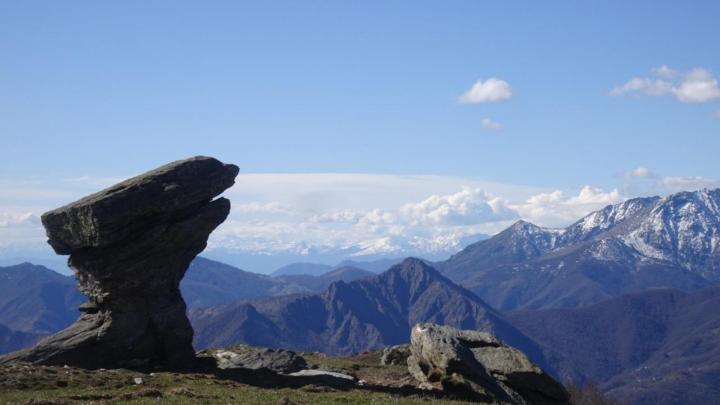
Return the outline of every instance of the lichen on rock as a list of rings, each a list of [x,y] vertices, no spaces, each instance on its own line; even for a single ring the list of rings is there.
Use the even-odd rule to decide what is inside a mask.
[[[456,329],[451,327],[426,323],[416,325],[411,332],[410,356],[407,361],[409,373],[424,387],[468,395],[484,402],[516,405],[533,404],[569,404],[569,395],[564,387],[527,358],[522,352],[504,344],[489,333]]]

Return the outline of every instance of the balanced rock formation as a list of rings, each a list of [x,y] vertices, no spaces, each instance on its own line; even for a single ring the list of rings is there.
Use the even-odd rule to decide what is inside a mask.
[[[34,348],[5,356],[0,361],[20,360],[53,365],[69,365],[88,368],[180,368],[190,366],[195,358],[192,344],[193,330],[186,316],[186,307],[179,290],[179,284],[193,258],[205,248],[210,233],[225,220],[230,210],[230,200],[215,197],[234,184],[239,168],[208,157],[196,157],[174,162],[42,215],[49,243],[58,254],[70,254],[69,265],[75,273],[80,290],[90,299],[79,308],[83,313],[75,323],[66,329],[43,340]]]
[[[412,329],[410,350],[411,354],[407,361],[410,374],[426,388],[434,388],[466,395],[483,402],[507,404],[570,404],[569,395],[562,385],[529,360],[523,353],[498,341],[490,333],[460,330],[451,327],[432,324],[418,324]]]

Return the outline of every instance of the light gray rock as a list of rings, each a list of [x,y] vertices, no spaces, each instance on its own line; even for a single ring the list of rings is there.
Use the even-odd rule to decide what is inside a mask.
[[[34,348],[4,356],[0,361],[20,360],[43,364],[64,364],[88,368],[180,368],[192,365],[195,355],[192,345],[193,330],[186,316],[186,307],[179,290],[179,284],[191,260],[205,248],[210,233],[225,220],[230,210],[230,201],[224,198],[213,199],[233,184],[239,168],[208,157],[196,157],[171,163],[44,214],[42,220],[48,234],[48,242],[58,254],[70,254],[69,264],[75,273],[80,289],[90,300],[79,308],[83,313],[75,324],[57,334],[44,339]]]
[[[407,359],[410,355],[410,345],[406,344],[401,345],[397,345],[383,348],[383,353],[380,361],[381,365],[402,365],[407,364]]]
[[[481,401],[508,404],[569,404],[569,396],[564,387],[532,362],[521,352],[500,342],[489,333],[459,330],[451,327],[432,324],[418,324],[412,329],[410,350],[411,354],[407,361],[409,373],[425,388],[435,388],[470,395]]]
[[[359,384],[354,377],[350,375],[336,372],[314,369],[307,369],[288,374],[289,376],[302,378],[313,384],[334,386],[339,387],[351,387]]]
[[[224,369],[242,368],[251,369],[268,369],[278,373],[287,374],[300,371],[307,368],[307,363],[303,357],[292,351],[281,349],[274,349],[242,345],[238,345],[230,348],[210,351],[212,355],[217,361],[218,367]]]
[[[340,379],[351,381],[355,381],[354,377],[350,375],[337,372],[328,371],[324,370],[312,369],[303,370],[289,374],[292,376],[300,377],[317,376],[327,376]]]

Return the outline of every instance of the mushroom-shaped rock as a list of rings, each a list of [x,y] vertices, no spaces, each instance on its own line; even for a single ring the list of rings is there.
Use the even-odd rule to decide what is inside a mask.
[[[488,333],[455,329],[451,327],[426,323],[417,325],[412,329],[410,350],[411,354],[407,360],[409,372],[425,386],[468,395],[485,402],[508,404],[569,404],[569,395],[564,387],[532,362],[520,351],[504,344]]]
[[[6,355],[1,361],[20,360],[43,364],[63,364],[91,368],[151,368],[183,368],[191,365],[195,357],[192,345],[193,330],[186,316],[186,307],[179,290],[179,284],[193,258],[205,248],[210,233],[225,220],[230,210],[230,200],[215,197],[234,184],[239,168],[208,157],[195,157],[171,163],[44,214],[41,220],[47,231],[48,242],[58,254],[70,254],[69,264],[75,273],[80,289],[90,300],[79,308],[83,313],[75,323],[66,329],[41,341],[35,348]]]

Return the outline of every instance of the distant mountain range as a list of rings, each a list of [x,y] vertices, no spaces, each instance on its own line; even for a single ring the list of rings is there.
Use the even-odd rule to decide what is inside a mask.
[[[609,394],[636,404],[684,403],[691,404],[708,404],[720,398],[720,314],[713,309],[720,307],[720,285],[690,293],[669,289],[660,289],[622,296],[587,307],[574,309],[552,309],[537,311],[519,311],[506,314],[511,323],[542,346],[546,361],[566,381],[592,381],[601,383],[601,387]]]
[[[437,266],[446,276],[474,292],[493,306],[501,309],[571,307],[584,306],[627,293],[660,287],[668,287],[688,291],[704,287],[720,281],[720,189],[678,193],[667,197],[636,198],[592,213],[564,229],[546,229],[521,221],[491,238],[471,245]]]
[[[0,353],[7,352],[30,346],[45,336],[67,327],[78,318],[77,306],[86,300],[77,290],[75,280],[71,277],[61,275],[44,267],[26,263],[21,264],[7,267],[0,267]]]
[[[333,283],[323,294],[290,296],[238,302],[192,311],[190,317],[196,331],[195,342],[197,348],[220,347],[240,343],[340,354],[349,354],[407,342],[413,325],[419,322],[439,323],[465,329],[490,331],[504,341],[523,350],[535,361],[542,364],[539,347],[516,329],[500,314],[470,292],[456,285],[419,259],[407,259],[382,274],[348,283],[341,281]]]
[[[270,274],[273,276],[298,275],[304,275],[317,276],[333,270],[333,266],[324,264],[304,262],[296,262],[281,267]]]
[[[406,257],[422,257],[427,260],[434,261],[445,260],[460,249],[478,241],[489,238],[487,234],[473,234],[459,238],[442,239],[440,243],[428,243],[430,240],[423,240],[421,244],[413,235],[401,235],[387,236],[360,244],[345,246],[312,246],[300,241],[294,246],[268,250],[256,244],[249,250],[244,250],[242,246],[237,249],[230,249],[219,247],[204,252],[205,257],[261,274],[271,274],[279,268],[292,264],[291,268],[300,263],[317,264],[334,268],[348,265],[378,272],[383,271]],[[376,269],[365,268],[366,264],[370,267],[373,262],[377,264]]]
[[[74,277],[62,275],[45,267],[26,263],[0,268],[0,335],[7,336],[12,333],[25,333],[34,338],[51,334],[68,326],[76,320],[79,315],[78,306],[86,300],[85,296],[78,291]],[[332,283],[338,281],[350,281],[375,275],[369,271],[347,266],[338,268],[317,276],[302,275],[273,277],[244,271],[229,265],[198,256],[191,264],[181,284],[181,291],[189,309],[254,298],[302,293],[309,294],[323,291]],[[30,341],[20,335],[15,336],[13,341]],[[0,353],[11,349],[3,349],[0,345]]]
[[[43,337],[40,335],[30,333],[14,331],[1,324],[0,326],[0,354],[3,353],[10,352],[29,347],[33,345]]]
[[[64,276],[46,268],[28,263],[23,263],[18,265],[0,268],[0,323],[14,331],[25,332],[36,334],[49,334],[66,327],[76,320],[78,316],[77,306],[86,300],[84,296],[77,291],[74,277]]]
[[[335,269],[350,267],[359,269],[374,273],[379,273],[384,271],[403,260],[402,258],[386,258],[367,261],[345,260],[334,266],[323,264],[307,262],[296,262],[281,267],[271,273],[272,276],[297,275],[305,275],[318,276],[329,272]]]
[[[446,261],[431,263],[418,259],[384,259],[371,263],[344,263],[334,267],[313,264],[291,265],[270,276],[243,271],[230,265],[200,257],[193,262],[181,284],[195,330],[197,348],[231,345],[237,343],[346,354],[407,342],[411,324],[422,321],[491,331],[507,343],[525,351],[533,360],[567,380],[596,382],[608,393],[638,404],[707,403],[720,396],[720,312],[713,310],[720,302],[720,190],[702,190],[663,197],[637,198],[592,213],[564,229],[545,229],[522,220],[491,238],[470,245]],[[77,318],[77,307],[85,298],[75,290],[75,280],[42,267],[26,263],[0,269],[0,352],[14,350],[65,327]]]
[[[311,293],[323,291],[334,281],[350,281],[374,274],[367,271],[350,267],[345,267],[334,270],[331,266],[326,273],[315,276],[307,275],[283,276],[273,277],[244,271],[226,264],[201,257],[197,257],[193,260],[181,284],[181,291],[188,307],[193,308],[215,305],[238,300],[272,296],[278,296],[301,293]]]
[[[372,272],[353,267],[348,266],[334,269],[326,273],[315,276],[307,275],[303,274],[278,276],[274,279],[289,285],[297,285],[303,287],[308,292],[320,292],[325,290],[333,283],[337,281],[345,281],[347,282],[374,276],[377,274]]]

